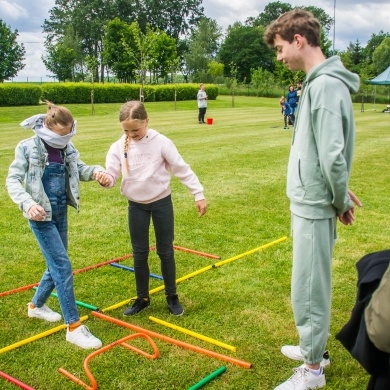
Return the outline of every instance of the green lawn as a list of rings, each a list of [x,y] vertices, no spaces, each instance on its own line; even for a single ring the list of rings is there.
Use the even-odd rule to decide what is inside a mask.
[[[180,283],[177,290],[186,311],[183,317],[171,317],[166,309],[164,294],[160,291],[151,296],[152,305],[149,309],[130,319],[121,315],[126,305],[107,311],[107,315],[197,346],[251,363],[254,367],[247,369],[155,339],[161,355],[157,360],[150,360],[119,346],[93,359],[89,365],[100,389],[137,389],[144,390],[187,389],[223,365],[227,371],[208,384],[206,389],[272,389],[289,376],[297,363],[286,358],[279,351],[283,344],[298,343],[290,303],[291,241],[289,204],[285,194],[285,180],[291,133],[284,130],[278,99],[236,97],[233,109],[231,97],[219,96],[216,101],[209,101],[207,116],[213,118],[213,125],[198,125],[196,102],[177,102],[176,111],[172,102],[146,104],[150,117],[150,126],[171,138],[201,180],[209,205],[208,213],[202,218],[197,217],[192,196],[176,178],[172,180],[175,215],[175,245],[220,256],[221,260],[229,259],[283,237],[287,240],[199,274]],[[362,200],[364,207],[357,210],[357,222],[351,227],[339,226],[333,268],[333,304],[331,332],[328,345],[332,364],[327,370],[327,390],[364,390],[369,376],[335,339],[335,335],[347,321],[355,301],[357,276],[355,264],[364,254],[388,248],[389,181],[390,115],[381,113],[382,107],[367,105],[363,114],[358,103],[355,108],[357,134],[354,163],[350,187]],[[4,184],[17,142],[33,134],[18,126],[22,119],[46,109],[42,107],[0,107],[0,200],[0,293],[38,282],[44,269],[44,261],[25,219],[7,194]],[[75,270],[130,254],[126,201],[119,193],[119,187],[105,191],[95,183],[82,183],[80,214],[69,209],[69,253]],[[65,330],[53,334],[0,354],[0,370],[38,390],[81,389],[57,371],[62,367],[90,385],[83,369],[83,361],[92,352],[79,349],[65,341]],[[67,105],[78,121],[78,132],[74,142],[86,163],[103,165],[108,148],[121,134],[118,118],[119,104],[95,105],[95,115],[91,116],[91,106]],[[75,275],[76,300],[104,309],[135,296],[134,273],[107,265]],[[27,318],[27,305],[33,294],[32,289],[0,297],[0,350],[58,326]],[[80,314],[88,317],[86,324],[106,345],[134,332],[94,317],[88,309],[80,307]],[[216,260],[177,250],[176,254],[178,278],[213,264]],[[150,315],[236,347],[233,352],[150,321]],[[161,275],[159,261],[154,251],[150,253],[150,272]],[[143,339],[133,339],[128,343],[151,352],[150,348]],[[15,389],[15,385],[0,378],[0,389]],[[48,305],[55,310],[59,310],[57,298],[50,298]],[[161,280],[150,279],[150,289],[161,287]],[[131,267],[131,258],[120,262]],[[151,245],[154,240],[151,230]]]

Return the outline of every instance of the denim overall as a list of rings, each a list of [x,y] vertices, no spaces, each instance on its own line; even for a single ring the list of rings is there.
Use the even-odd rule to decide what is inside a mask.
[[[47,268],[43,275],[32,301],[35,306],[42,307],[46,302],[54,288],[56,289],[59,301],[66,325],[79,321],[79,316],[74,296],[72,266],[67,251],[68,232],[66,190],[66,170],[64,164],[50,162],[46,166],[42,179],[43,187],[50,201],[52,209],[52,216],[51,221],[35,221],[29,220],[29,225],[37,240],[46,262]]]

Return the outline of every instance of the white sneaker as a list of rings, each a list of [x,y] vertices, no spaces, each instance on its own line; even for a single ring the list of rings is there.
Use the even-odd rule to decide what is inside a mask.
[[[56,322],[61,320],[62,318],[60,314],[51,310],[48,306],[44,305],[40,308],[36,307],[33,309],[31,309],[30,304],[29,302],[28,307],[28,317],[32,318],[36,318],[43,319],[50,322]]]
[[[304,361],[304,358],[300,349],[300,346],[284,345],[281,349],[282,354],[289,358],[293,360],[297,360]],[[329,365],[330,365],[330,360],[328,351],[324,351],[323,358],[320,364],[321,367],[325,367]]]
[[[81,325],[71,332],[68,326],[66,337],[67,341],[85,349],[97,349],[102,347],[102,342],[97,338],[91,334],[88,328],[84,325]]]
[[[322,388],[326,385],[326,381],[324,372],[321,367],[321,373],[317,376],[312,373],[308,368],[300,366],[300,367],[294,369],[294,374],[286,381],[280,385],[273,390],[307,390],[318,389]]]

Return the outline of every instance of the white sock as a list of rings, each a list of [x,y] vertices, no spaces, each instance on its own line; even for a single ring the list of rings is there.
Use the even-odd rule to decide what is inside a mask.
[[[316,369],[311,369],[309,368],[310,371],[313,375],[318,376],[322,373],[321,366],[319,369],[315,370]]]

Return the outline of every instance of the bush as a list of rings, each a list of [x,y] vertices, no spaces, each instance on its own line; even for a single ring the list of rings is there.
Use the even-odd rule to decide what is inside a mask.
[[[4,84],[0,84],[0,106],[15,106],[34,105],[38,105],[40,100],[41,94],[41,89],[39,85],[29,84],[10,84],[6,83]]]
[[[122,103],[131,100],[140,100],[140,84],[95,84],[79,82],[70,82],[68,83],[45,83],[40,85],[12,84],[5,84],[7,92],[2,93],[0,89],[0,106],[29,105],[38,105],[40,100],[47,100],[57,104],[86,104],[91,102],[93,94],[93,103]],[[150,102],[159,101],[174,101],[176,91],[176,100],[195,100],[200,85],[194,84],[167,84],[165,85],[148,85],[144,86],[143,97],[144,101]],[[219,90],[217,85],[207,85],[206,88],[209,100],[216,100]]]

